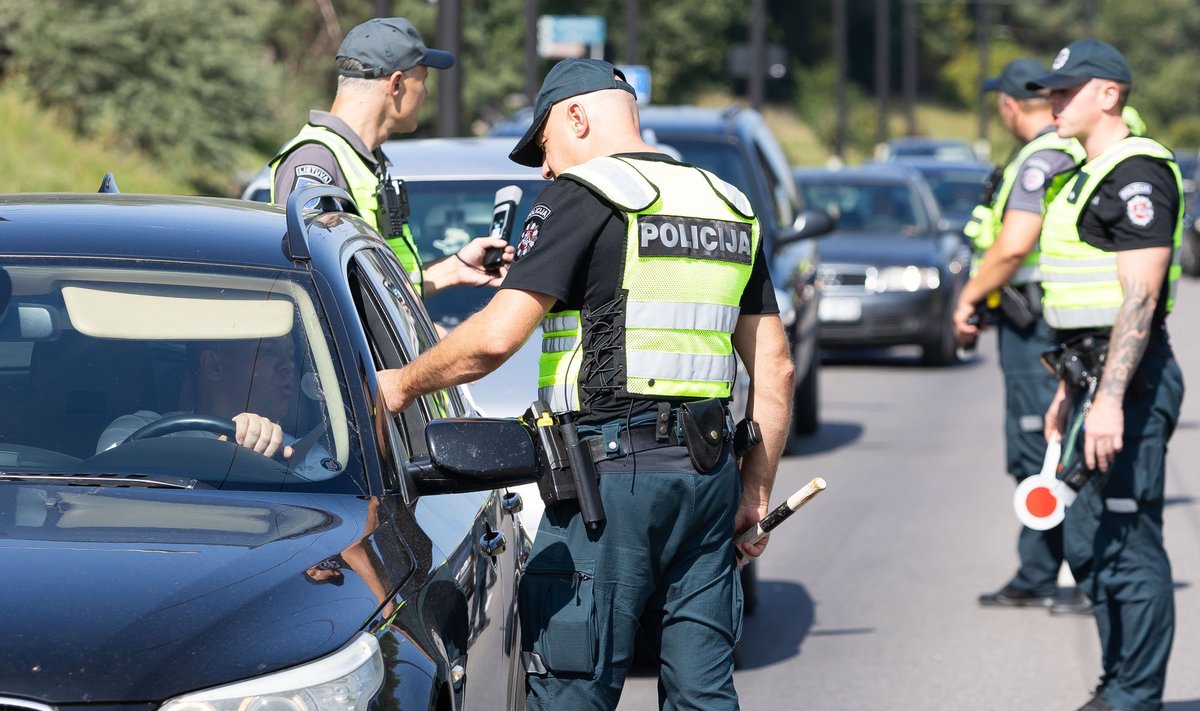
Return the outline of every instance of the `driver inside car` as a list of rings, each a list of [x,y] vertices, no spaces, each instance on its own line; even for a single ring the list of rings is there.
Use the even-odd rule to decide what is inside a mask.
[[[291,459],[297,438],[284,430],[282,423],[286,421],[299,380],[295,361],[295,345],[290,335],[274,338],[189,343],[187,350],[189,369],[194,390],[194,407],[186,407],[182,401],[180,410],[164,414],[143,410],[117,418],[100,434],[96,451],[101,452],[123,444],[136,430],[169,416],[180,414],[200,414],[230,419],[236,427],[234,441],[269,458],[279,453],[284,459]],[[294,465],[293,473],[309,481],[328,478],[338,473],[329,454],[319,445],[309,450],[304,462]],[[167,435],[228,439],[210,432],[190,430]],[[185,387],[184,403],[188,400]]]

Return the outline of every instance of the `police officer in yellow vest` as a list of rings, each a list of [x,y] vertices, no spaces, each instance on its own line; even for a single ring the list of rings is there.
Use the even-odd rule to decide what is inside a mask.
[[[455,61],[451,53],[426,47],[414,26],[405,18],[375,18],[353,28],[345,37],[337,53],[338,89],[330,112],[311,111],[308,124],[270,161],[271,202],[285,204],[292,191],[310,184],[331,184],[346,188],[365,218],[373,222],[392,248],[417,290],[426,297],[452,285],[498,286],[514,251],[500,238],[478,238],[467,244],[453,257],[423,265],[407,221],[407,196],[380,147],[394,133],[414,132],[426,94],[425,84],[429,68],[450,69]],[[488,247],[504,248],[506,265],[491,273],[482,267],[484,252]]]
[[[793,367],[763,255],[757,220],[745,195],[716,176],[658,153],[642,140],[633,90],[611,64],[597,60],[564,60],[549,71],[536,100],[533,124],[510,156],[555,180],[540,193],[526,221],[513,268],[493,300],[441,343],[403,369],[379,373],[379,385],[389,409],[396,413],[421,393],[476,378],[495,369],[541,325],[543,354],[538,392],[555,413],[572,415],[595,467],[606,520],[594,530],[584,523],[579,504],[570,501],[548,505],[521,585],[521,614],[529,709],[615,709],[629,666],[640,621],[647,624],[662,663],[659,688],[670,708],[736,709],[732,653],[740,629],[741,599],[735,558],[760,556],[765,545],[733,545],[733,535],[764,516],[788,426]],[[735,372],[735,349],[753,381],[746,411],[762,426],[763,442],[736,462],[730,443],[726,402]]]
[[[1070,175],[1083,158],[1083,147],[1074,139],[1057,136],[1047,98],[1025,87],[1026,82],[1045,73],[1045,65],[1035,59],[1018,59],[1005,66],[1000,75],[988,80],[982,89],[997,92],[997,107],[1002,122],[1021,144],[986,202],[976,207],[965,232],[974,240],[977,268],[961,292],[953,318],[960,344],[973,345],[982,325],[972,321],[978,307],[991,299],[1005,388],[1005,426],[1007,471],[1019,482],[1040,472],[1046,450],[1042,418],[1056,391],[1057,380],[1040,365],[1039,356],[1055,344],[1040,311],[1041,294],[1037,276],[1038,238],[1042,228],[1044,204],[1048,187]],[[1090,604],[1077,589],[1058,599],[1057,578],[1063,559],[1062,527],[1039,532],[1022,526],[1018,541],[1019,568],[1011,580],[998,590],[979,596],[981,606],[1050,609],[1054,611],[1090,613]]]
[[[1063,527],[1067,560],[1092,599],[1101,645],[1103,672],[1097,692],[1082,710],[1156,711],[1160,709],[1174,627],[1173,583],[1162,531],[1166,447],[1178,421],[1183,392],[1182,376],[1168,340],[1165,321],[1172,308],[1179,274],[1178,253],[1182,232],[1182,180],[1172,153],[1154,140],[1133,135],[1120,116],[1131,86],[1131,73],[1123,56],[1109,44],[1091,39],[1073,42],[1059,52],[1048,73],[1029,82],[1029,88],[1047,88],[1059,136],[1077,138],[1086,149],[1086,162],[1049,204],[1041,237],[1039,269],[1044,290],[1043,311],[1058,340],[1101,374],[1075,450],[1063,456],[1081,456],[1090,478],[1068,510]],[[1077,378],[1062,382],[1046,415],[1047,437],[1063,437],[1067,418],[1086,401]]]

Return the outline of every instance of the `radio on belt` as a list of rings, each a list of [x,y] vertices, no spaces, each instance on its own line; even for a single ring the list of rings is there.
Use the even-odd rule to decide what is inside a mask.
[[[508,185],[496,191],[493,215],[490,229],[489,236],[510,241],[515,221],[515,213],[522,196],[522,189],[515,185]],[[484,251],[483,267],[489,271],[499,269],[503,264],[503,248],[489,248]]]

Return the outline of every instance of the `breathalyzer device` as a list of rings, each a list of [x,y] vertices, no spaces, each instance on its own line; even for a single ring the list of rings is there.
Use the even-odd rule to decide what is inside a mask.
[[[522,196],[522,189],[515,185],[508,185],[498,190],[495,195],[493,216],[488,236],[510,241],[516,217],[515,213]],[[503,265],[503,248],[489,248],[484,252],[483,267],[488,270],[497,270]]]

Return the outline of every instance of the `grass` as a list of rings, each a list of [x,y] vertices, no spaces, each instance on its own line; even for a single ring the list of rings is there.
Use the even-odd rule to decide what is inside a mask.
[[[96,192],[105,173],[112,172],[121,191],[133,193],[194,194],[195,190],[183,178],[144,155],[121,148],[114,137],[81,137],[76,135],[63,114],[39,106],[23,82],[16,78],[0,83],[0,193],[39,192]]]

